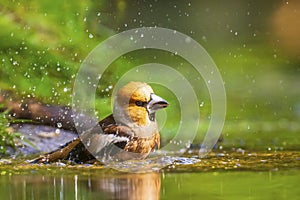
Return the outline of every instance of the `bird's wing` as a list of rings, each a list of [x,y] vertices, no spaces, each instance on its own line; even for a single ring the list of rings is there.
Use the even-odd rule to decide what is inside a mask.
[[[84,143],[89,152],[92,152],[93,155],[97,155],[100,156],[103,154],[107,154],[109,150],[110,154],[113,152],[115,153],[120,150],[124,148],[129,141],[134,137],[134,133],[131,128],[128,127],[128,126],[116,124],[112,114],[106,118],[99,122],[99,126],[97,126],[92,129],[87,131],[81,135],[80,136],[82,143]],[[113,151],[111,150],[114,149]]]
[[[102,156],[105,154],[115,154],[119,151],[124,148],[131,138],[133,134],[132,130],[128,127],[123,125],[117,125],[114,120],[112,114],[101,121],[100,120],[99,125],[81,134],[79,138],[74,139],[74,140],[67,143],[57,150],[53,151],[28,162],[33,163],[47,163],[56,162],[62,160],[67,160],[72,161],[76,163],[83,163],[95,159],[95,154],[98,157]]]

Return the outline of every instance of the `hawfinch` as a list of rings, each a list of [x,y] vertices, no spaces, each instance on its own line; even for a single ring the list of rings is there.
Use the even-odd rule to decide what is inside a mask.
[[[155,118],[155,114],[157,110],[164,108],[168,106],[168,102],[160,97],[154,94],[153,90],[148,84],[140,82],[130,82],[120,89],[117,93],[114,103],[113,113],[99,122],[97,127],[87,131],[72,141],[66,144],[59,149],[41,156],[38,158],[30,162],[33,163],[47,163],[65,160],[77,163],[81,163],[94,162],[96,157],[99,161],[104,161],[107,159],[121,160],[137,158],[142,159],[148,156],[149,153],[160,147],[160,136]]]

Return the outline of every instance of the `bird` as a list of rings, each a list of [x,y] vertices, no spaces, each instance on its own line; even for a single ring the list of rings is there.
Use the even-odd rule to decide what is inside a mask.
[[[169,104],[166,100],[155,94],[151,86],[143,82],[134,82],[132,81],[127,84],[118,90],[114,102],[113,113],[99,122],[97,126],[86,131],[76,138],[62,146],[58,149],[40,156],[30,161],[30,163],[49,163],[61,161],[67,161],[80,164],[94,162],[98,160],[105,163],[107,160],[122,161],[130,159],[144,159],[152,152],[160,148],[160,135],[155,116],[156,111],[167,107]]]

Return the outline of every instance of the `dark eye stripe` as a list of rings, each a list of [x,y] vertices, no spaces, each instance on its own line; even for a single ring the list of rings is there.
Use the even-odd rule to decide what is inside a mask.
[[[137,101],[134,103],[138,106],[142,107],[146,107],[147,103],[148,102]]]

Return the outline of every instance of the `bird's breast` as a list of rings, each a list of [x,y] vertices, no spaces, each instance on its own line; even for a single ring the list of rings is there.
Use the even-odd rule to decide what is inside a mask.
[[[155,133],[157,134],[154,134],[150,137],[135,137],[127,143],[124,149],[125,151],[142,154],[146,157],[149,153],[157,148],[159,148],[160,144],[160,137],[159,133]]]

